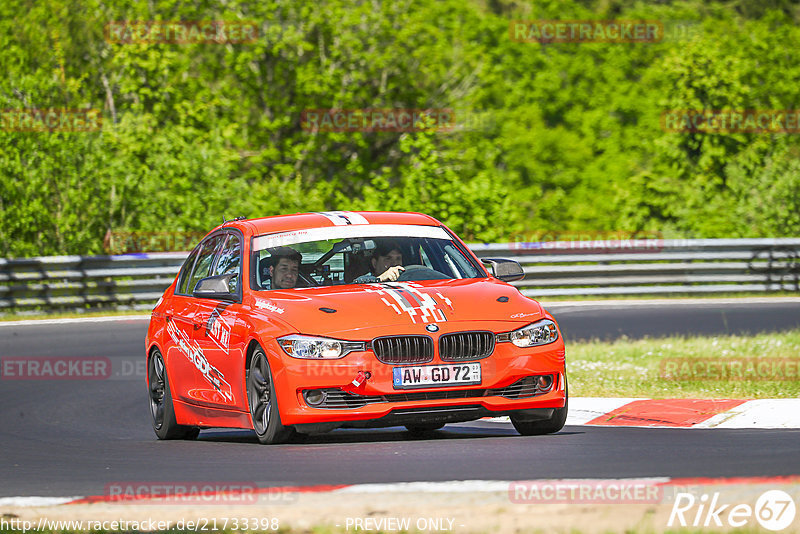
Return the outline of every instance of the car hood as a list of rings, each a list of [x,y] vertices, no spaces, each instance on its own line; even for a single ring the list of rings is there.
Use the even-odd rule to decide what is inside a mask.
[[[527,324],[545,316],[544,312],[538,303],[524,296],[514,287],[493,279],[461,279],[338,286],[319,288],[303,288],[260,292],[252,304],[255,311],[279,320],[299,332],[307,335],[340,336],[349,339],[363,339],[400,333],[422,333],[427,325],[435,322],[442,333],[452,330],[464,330],[464,322],[479,323],[484,326],[472,325],[468,328],[492,329],[492,323],[501,322],[510,329],[517,323]]]

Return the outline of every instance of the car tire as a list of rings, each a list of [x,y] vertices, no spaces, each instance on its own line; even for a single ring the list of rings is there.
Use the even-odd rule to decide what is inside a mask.
[[[152,425],[157,437],[162,440],[181,439],[197,439],[200,429],[196,427],[181,425],[177,423],[165,364],[159,350],[155,349],[148,360],[148,384],[149,402]]]
[[[441,429],[445,426],[445,423],[432,423],[428,424],[404,425],[409,432],[416,434],[420,434],[430,432]]]
[[[523,421],[516,418],[512,415],[510,418],[513,425],[520,435],[526,436],[541,435],[555,433],[561,430],[565,424],[568,412],[568,387],[565,375],[565,403],[564,407],[555,409],[553,414],[549,419],[536,421]]]
[[[251,357],[246,376],[246,385],[249,409],[254,430],[260,443],[265,444],[273,444],[284,443],[290,440],[295,433],[293,428],[284,426],[281,422],[277,401],[274,382],[266,355],[261,347],[256,347]]]

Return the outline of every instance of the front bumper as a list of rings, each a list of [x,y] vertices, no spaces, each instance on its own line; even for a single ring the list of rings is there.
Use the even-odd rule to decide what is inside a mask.
[[[555,408],[536,408],[524,410],[493,411],[478,405],[459,405],[457,406],[435,406],[427,408],[394,408],[386,415],[377,419],[373,419],[354,421],[342,421],[318,423],[303,423],[294,425],[297,430],[304,433],[310,433],[327,432],[339,427],[352,428],[376,428],[407,425],[445,424],[472,421],[485,417],[512,416],[528,421],[550,419],[553,415]]]
[[[337,360],[302,360],[289,357],[274,342],[270,347],[273,376],[282,423],[288,425],[322,425],[322,429],[344,426],[376,427],[412,423],[468,421],[490,416],[515,415],[534,419],[551,417],[553,409],[564,407],[566,399],[564,346],[560,340],[550,345],[523,349],[508,343],[497,344],[491,356],[476,361],[481,364],[481,384],[463,385],[407,390],[394,389],[391,369],[404,365],[383,364],[370,352],[355,352]],[[359,403],[347,408],[317,408],[309,406],[303,396],[303,390],[326,389],[342,390],[371,402]],[[504,389],[526,377],[549,374],[554,377],[553,386],[545,393],[514,398],[503,396]],[[371,377],[357,386],[351,384],[360,372]],[[451,364],[440,360],[437,355],[432,362],[423,365]]]

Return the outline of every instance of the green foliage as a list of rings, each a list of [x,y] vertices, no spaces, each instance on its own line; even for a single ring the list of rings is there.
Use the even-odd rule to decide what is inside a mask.
[[[461,172],[461,162],[447,160],[448,155],[436,147],[434,130],[402,135],[399,142],[399,151],[408,156],[395,168],[386,167],[374,174],[370,184],[364,188],[362,202],[355,203],[354,208],[368,210],[416,211],[426,213],[444,221],[464,239],[473,240],[481,238],[487,241],[499,240],[506,236],[507,230],[514,220],[514,201],[509,197],[507,188],[493,180],[484,172],[466,174]],[[469,152],[464,159],[472,159],[477,155]]]
[[[790,2],[759,3],[744,0],[651,2],[552,0],[541,2],[464,0],[374,2],[269,0],[262,2],[200,0],[194,3],[84,0],[7,0],[0,9],[0,109],[100,109],[103,129],[85,132],[23,132],[0,127],[0,257],[102,252],[107,231],[205,231],[227,218],[332,209],[404,210],[431,213],[469,241],[502,241],[531,230],[648,230],[675,236],[786,236],[800,233],[800,142],[795,134],[671,134],[660,127],[661,112],[672,109],[794,109],[800,107],[800,11]],[[520,43],[509,39],[509,22],[516,19],[614,19],[662,20],[668,35],[661,43]],[[105,41],[104,28],[111,21],[155,20],[256,20],[261,33],[255,42],[239,44],[124,44]],[[300,119],[304,109],[441,108],[455,110],[455,129],[402,132],[333,132],[304,130]]]

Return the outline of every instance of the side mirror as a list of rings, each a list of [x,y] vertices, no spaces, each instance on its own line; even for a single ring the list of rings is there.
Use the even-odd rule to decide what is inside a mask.
[[[525,276],[524,270],[518,262],[512,260],[497,258],[482,258],[481,261],[486,265],[490,265],[493,276],[505,282],[509,282],[523,279]]]
[[[239,275],[233,274],[218,275],[201,279],[196,285],[192,293],[193,297],[198,298],[206,298],[233,301],[238,301],[238,295],[230,290],[230,280]]]

